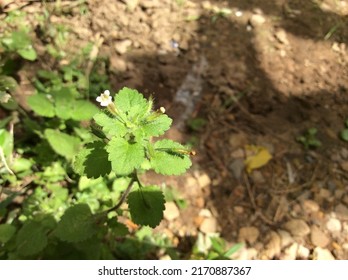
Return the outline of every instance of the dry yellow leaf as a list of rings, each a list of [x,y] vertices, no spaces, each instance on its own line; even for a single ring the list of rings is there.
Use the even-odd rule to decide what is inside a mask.
[[[272,156],[268,150],[264,147],[260,146],[256,146],[250,145],[251,146],[246,146],[246,150],[252,152],[252,155],[248,156],[244,162],[246,169],[248,173],[252,172],[253,170],[261,167],[265,165],[269,162],[272,157]]]

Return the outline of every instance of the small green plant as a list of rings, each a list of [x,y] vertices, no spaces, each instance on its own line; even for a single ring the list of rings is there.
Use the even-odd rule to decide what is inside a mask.
[[[0,40],[1,45],[7,52],[11,52],[19,54],[24,59],[32,61],[36,59],[37,58],[37,54],[35,50],[32,45],[31,40],[27,32],[23,29],[17,31],[13,31],[12,33],[7,36],[2,37]]]
[[[76,157],[74,168],[81,175],[86,175],[89,179],[107,175],[111,172],[128,179],[129,183],[123,199],[128,195],[127,201],[131,217],[134,223],[141,225],[157,226],[162,219],[164,207],[164,196],[160,188],[156,186],[143,186],[139,179],[138,175],[141,170],[153,170],[157,173],[164,175],[179,175],[183,173],[191,166],[190,155],[195,153],[178,143],[164,138],[155,142],[153,137],[159,137],[170,128],[172,121],[165,113],[164,107],[154,111],[152,98],[147,100],[135,90],[124,88],[115,95],[115,104],[108,90],[96,99],[99,103],[108,109],[96,114],[93,118],[95,122],[94,132],[100,139],[89,143]],[[118,209],[121,205],[115,205],[114,210]]]
[[[340,133],[340,138],[344,141],[348,142],[348,118],[345,122],[345,127]]]
[[[315,128],[311,128],[307,130],[305,134],[300,136],[296,138],[297,141],[303,144],[306,149],[310,149],[310,148],[314,149],[319,147],[323,144],[317,138],[317,134],[318,130]]]

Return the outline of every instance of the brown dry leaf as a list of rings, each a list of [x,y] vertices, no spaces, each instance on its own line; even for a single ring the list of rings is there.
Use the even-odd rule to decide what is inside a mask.
[[[244,162],[246,169],[248,173],[252,172],[253,170],[261,167],[265,165],[269,162],[272,157],[272,156],[268,150],[264,147],[262,146],[248,145],[245,147],[247,154],[251,154],[252,155],[248,156]]]

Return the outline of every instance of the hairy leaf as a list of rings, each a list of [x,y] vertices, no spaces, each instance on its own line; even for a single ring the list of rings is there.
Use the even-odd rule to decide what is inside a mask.
[[[124,112],[129,112],[133,109],[131,108],[137,107],[137,111],[140,113],[142,110],[146,110],[148,107],[148,103],[146,99],[137,90],[131,89],[125,87],[119,91],[115,98],[116,107],[123,111]]]
[[[62,132],[51,129],[47,129],[43,132],[53,150],[58,154],[67,158],[70,159],[78,152],[80,144],[80,140],[77,138],[69,135]]]
[[[97,107],[91,103],[87,101],[83,100],[78,100],[74,102],[74,108],[71,117],[73,118],[72,119],[80,121],[81,120],[89,120],[99,111]]]
[[[42,227],[40,223],[33,221],[27,221],[19,231],[16,238],[17,250],[20,255],[24,256],[28,256],[36,254],[42,250],[47,246],[47,237],[43,227]]]
[[[5,243],[11,239],[14,234],[16,230],[16,229],[13,225],[7,224],[0,224],[0,243]]]
[[[25,47],[25,48],[17,50],[18,54],[24,58],[25,59],[30,60],[28,61],[33,61],[37,58],[37,54],[35,50],[32,45],[29,45]]]
[[[154,120],[146,122],[147,123],[143,124],[142,128],[146,136],[159,136],[164,134],[170,127],[172,123],[172,119],[168,117],[169,116],[163,114],[154,119]]]
[[[158,173],[165,175],[179,175],[185,172],[191,165],[191,161],[189,157],[186,152],[186,148],[180,144],[171,140],[163,139],[165,140],[160,140],[155,143],[153,147],[154,148],[150,155],[150,161],[153,169]]]
[[[66,120],[66,119],[70,119],[73,113],[75,100],[74,96],[72,92],[69,88],[64,87],[60,89],[60,90],[53,93],[54,98],[55,102],[55,110],[57,117]]]
[[[37,94],[30,96],[27,101],[28,101],[28,104],[35,113],[41,116],[48,117],[54,117],[55,115],[55,110],[53,105],[49,99],[43,94]]]
[[[127,130],[125,126],[118,120],[110,117],[104,113],[97,113],[93,118],[98,125],[102,126],[102,129],[104,133],[109,135],[112,136],[116,136],[120,137],[124,136],[127,132]]]
[[[121,174],[125,175],[130,173],[136,168],[138,168],[145,159],[145,154],[143,146],[139,143],[135,142],[136,143],[131,143],[122,138],[113,138],[108,144],[107,149],[109,156],[109,160],[111,161],[112,169],[116,174]]]
[[[108,154],[105,148],[105,143],[101,141],[94,141],[96,142],[88,143],[86,146],[75,158],[74,163],[74,169],[77,173],[81,175],[85,175],[89,178],[97,178],[109,174],[111,171],[111,164],[108,158]]]
[[[96,226],[94,221],[93,216],[89,207],[87,204],[78,204],[73,206],[66,210],[66,211],[59,222],[57,228],[55,232],[56,236],[63,241],[74,242],[80,242],[85,240],[93,236],[96,232]]]
[[[159,187],[153,186],[149,186],[138,189],[131,192],[128,196],[127,202],[130,210],[131,217],[133,222],[140,225],[147,225],[153,228],[159,224],[163,218],[163,212],[165,209],[165,201],[164,196],[162,192]]]

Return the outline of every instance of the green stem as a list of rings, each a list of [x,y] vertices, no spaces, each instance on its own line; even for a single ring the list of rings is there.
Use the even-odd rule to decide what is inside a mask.
[[[134,171],[131,177],[131,180],[128,185],[125,191],[122,195],[119,201],[116,205],[109,209],[104,212],[106,214],[111,213],[109,212],[115,211],[120,208],[120,207],[124,202],[126,198],[131,190],[132,187],[135,181],[136,182],[141,186],[141,184],[137,175],[137,173],[138,172]]]

